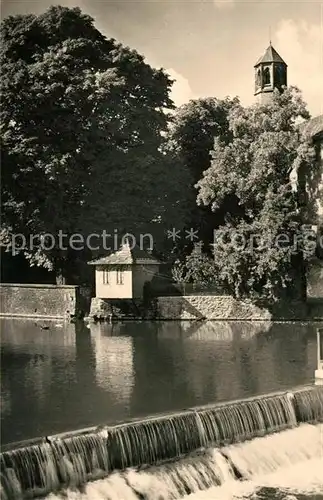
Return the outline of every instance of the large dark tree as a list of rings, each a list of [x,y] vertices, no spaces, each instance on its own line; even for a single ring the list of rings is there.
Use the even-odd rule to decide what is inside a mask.
[[[166,110],[174,107],[168,95],[172,84],[164,71],[151,68],[137,52],[121,45],[113,39],[106,39],[95,27],[92,19],[77,8],[72,9],[56,6],[39,16],[30,15],[9,17],[2,22],[1,31],[2,108],[1,113],[2,179],[2,236],[10,240],[12,234],[21,233],[28,239],[30,235],[57,234],[60,229],[64,234],[80,233],[84,235],[101,230],[139,233],[148,228],[152,233],[170,220],[180,218],[178,181],[182,171],[177,170],[177,178],[172,179],[173,163],[162,153],[163,131],[168,126]],[[57,274],[66,274],[72,256],[68,252],[62,251],[56,246],[51,250],[25,248],[25,254],[33,264],[54,268]]]

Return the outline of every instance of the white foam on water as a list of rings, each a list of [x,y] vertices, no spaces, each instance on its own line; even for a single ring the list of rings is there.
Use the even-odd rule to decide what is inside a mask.
[[[290,494],[294,495],[299,494],[308,495],[323,494],[323,457],[316,459],[308,460],[289,467],[282,468],[275,472],[264,476],[258,476],[249,481],[232,481],[219,487],[213,487],[207,490],[189,495],[186,498],[190,500],[232,500],[245,499],[255,494],[257,490],[267,487],[274,488],[283,491],[286,495]]]
[[[248,481],[229,480],[219,487],[213,487],[207,490],[192,494],[187,497],[193,500],[228,500],[244,498],[255,493],[259,489],[267,487],[276,488],[290,494],[323,494],[323,424],[317,425],[304,424],[300,427],[240,444],[227,447],[222,450],[230,459]]]
[[[74,500],[138,500],[138,498],[134,492],[126,483],[123,477],[119,474],[112,474],[108,479],[100,480],[87,484],[83,493],[77,490],[76,491],[68,490],[61,495],[51,494],[45,498],[48,500],[59,500],[63,499]]]
[[[274,473],[278,469],[289,467],[300,462],[323,457],[323,425],[313,425],[307,424],[299,427],[259,439],[255,439],[247,442],[223,448],[225,455],[229,457],[242,474],[244,478],[250,479],[256,476]]]
[[[65,499],[70,500],[138,500],[138,493],[147,500],[175,500],[181,498],[200,500],[229,500],[247,498],[261,488],[269,487],[276,488],[287,494],[314,494],[323,493],[323,424],[317,425],[304,424],[296,428],[246,442],[225,447],[222,451],[246,480],[242,481],[234,479],[231,466],[217,449],[210,449],[201,457],[190,457],[171,464],[147,469],[140,471],[130,470],[114,473],[106,479],[86,484],[83,492],[68,490],[58,495],[51,494],[46,499],[51,500]],[[188,488],[191,494],[187,494],[184,488]],[[222,486],[213,486],[218,483]]]

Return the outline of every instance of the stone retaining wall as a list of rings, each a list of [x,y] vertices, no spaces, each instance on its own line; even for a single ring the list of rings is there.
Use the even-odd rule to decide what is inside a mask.
[[[318,321],[322,321],[323,319],[323,298],[319,299],[308,298],[308,317],[313,320]]]
[[[308,273],[307,280],[307,293],[309,298],[314,299],[319,299],[323,300],[323,260],[316,259],[316,260],[312,262]],[[322,241],[323,243],[323,238]]]
[[[272,320],[276,319],[283,320],[301,320],[307,318],[307,306],[303,303],[298,303],[280,304],[273,307],[265,304],[260,305],[256,305],[250,301],[239,301],[229,296],[200,295],[202,296],[185,296],[159,297],[157,300],[157,318],[168,320],[194,320],[198,319],[219,320]]]
[[[0,284],[0,316],[17,317],[50,318],[65,318],[75,315],[77,311],[79,302],[79,288],[74,286],[39,285],[31,284]]]
[[[169,320],[215,320],[256,321],[289,320],[302,320],[309,319],[307,305],[301,302],[293,302],[271,306],[265,303],[256,305],[251,301],[239,301],[229,296],[205,295],[189,295],[187,296],[170,296],[158,297],[148,306],[139,301],[131,300],[118,300],[93,298],[91,302],[91,308],[89,319],[113,320],[126,319]],[[311,310],[317,320],[322,311],[323,307],[313,306]]]

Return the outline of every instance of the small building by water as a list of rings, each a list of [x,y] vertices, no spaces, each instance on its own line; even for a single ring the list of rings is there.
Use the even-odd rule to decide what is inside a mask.
[[[132,247],[127,239],[119,250],[108,255],[89,262],[89,265],[95,266],[95,283],[96,297],[102,299],[138,299],[143,298],[145,284],[150,283],[155,276],[158,275],[161,262],[148,253],[137,246]]]

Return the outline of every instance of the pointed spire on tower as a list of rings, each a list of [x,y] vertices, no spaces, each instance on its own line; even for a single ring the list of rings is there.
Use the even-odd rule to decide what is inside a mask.
[[[287,66],[285,62],[274,48],[270,41],[270,44],[264,54],[264,55],[259,58],[255,65],[255,67],[263,63],[281,63],[286,65]]]

